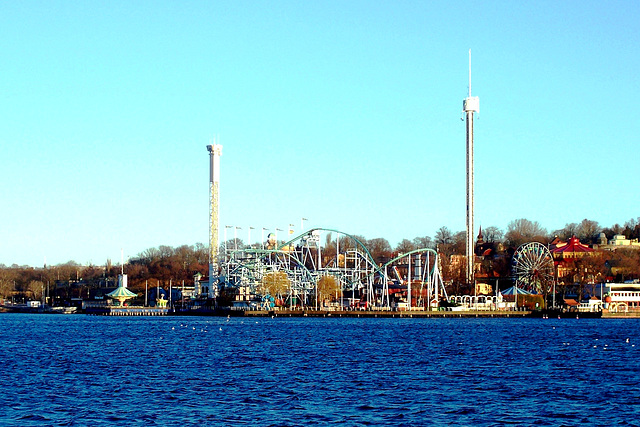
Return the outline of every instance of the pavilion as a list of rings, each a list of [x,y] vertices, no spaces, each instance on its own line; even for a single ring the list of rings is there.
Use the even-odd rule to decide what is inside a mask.
[[[555,248],[551,248],[552,255],[554,259],[554,263],[557,268],[557,276],[559,280],[571,274],[574,270],[574,261],[585,256],[590,256],[595,250],[580,242],[579,239],[574,236],[567,242],[562,242],[557,239],[551,244],[555,244]]]
[[[120,306],[124,306],[124,304],[127,300],[137,296],[138,295],[132,292],[127,289],[127,274],[122,274],[118,276],[118,282],[119,286],[113,291],[105,295],[108,297],[118,301]]]

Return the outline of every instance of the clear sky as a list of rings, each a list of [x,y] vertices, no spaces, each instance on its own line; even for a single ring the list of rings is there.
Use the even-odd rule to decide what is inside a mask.
[[[472,49],[472,93],[480,97],[480,114],[475,123],[475,225],[505,227],[512,220],[526,217],[551,231],[588,217],[607,227],[640,216],[640,122],[636,116],[640,92],[640,1],[559,1],[513,2],[423,1],[58,1],[0,2],[0,263],[38,266],[69,261],[96,264],[135,255],[150,247],[208,242],[208,145],[216,135],[224,147],[221,162],[220,240],[226,225],[242,227],[237,233],[246,242],[249,226],[254,227],[252,241],[260,238],[261,227],[286,229],[293,223],[297,234],[303,216],[306,227],[326,227],[370,238],[385,237],[394,247],[401,239],[434,234],[443,225],[457,232],[465,229],[465,129],[461,109],[468,90],[468,50]]]

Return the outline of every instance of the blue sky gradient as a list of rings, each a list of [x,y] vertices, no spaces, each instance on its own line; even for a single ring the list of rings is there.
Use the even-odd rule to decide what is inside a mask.
[[[536,220],[550,231],[587,218],[608,226],[640,216],[638,153],[640,123],[634,115],[640,94],[639,2],[581,2],[247,1],[109,1],[12,1],[0,3],[1,72],[0,77],[0,155],[1,201],[0,263],[37,265],[67,262],[102,264],[110,257],[133,256],[150,247],[208,242],[208,145],[215,135],[222,145],[220,226],[239,226],[238,236],[246,240],[249,225],[255,242],[262,227],[286,229],[306,217],[305,227],[327,227],[370,238],[385,237],[395,246],[401,239],[434,234],[443,225],[457,232],[465,228],[465,127],[460,109],[468,90],[468,50],[472,49],[473,95],[480,96],[480,113],[475,130],[476,226],[505,228],[513,218]]]

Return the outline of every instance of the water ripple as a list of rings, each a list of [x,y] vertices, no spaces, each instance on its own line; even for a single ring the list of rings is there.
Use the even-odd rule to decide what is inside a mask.
[[[0,315],[0,355],[4,369],[0,379],[0,424],[21,426],[52,425],[60,426],[109,425],[145,426],[260,425],[270,426],[325,425],[358,426],[469,425],[493,426],[512,425],[639,425],[640,393],[637,387],[640,369],[638,320],[564,319],[327,319],[266,318],[257,320],[236,318],[123,318],[5,314]]]

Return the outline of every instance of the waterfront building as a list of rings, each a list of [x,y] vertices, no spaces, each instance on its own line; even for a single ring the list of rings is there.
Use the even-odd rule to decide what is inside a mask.
[[[621,283],[607,283],[603,285],[602,290],[610,298],[604,299],[608,303],[610,307],[623,306],[634,309],[640,309],[640,284],[637,279],[636,281]]]

